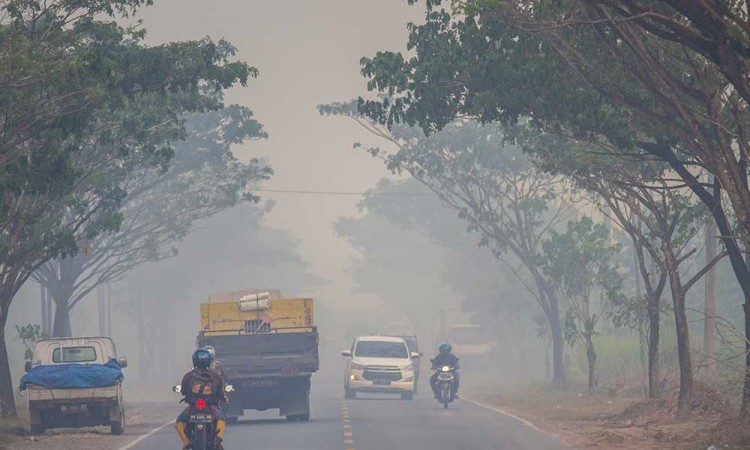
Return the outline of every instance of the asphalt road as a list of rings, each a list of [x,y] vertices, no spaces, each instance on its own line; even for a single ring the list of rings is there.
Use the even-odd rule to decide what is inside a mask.
[[[518,420],[460,399],[446,410],[430,397],[425,379],[420,392],[413,401],[405,401],[395,396],[360,395],[356,400],[344,400],[342,389],[336,375],[323,376],[319,374],[313,377],[313,405],[311,421],[306,423],[289,423],[270,412],[261,413],[248,411],[239,423],[228,427],[225,438],[226,450],[242,449],[287,450],[297,449],[314,450],[380,450],[387,449],[436,450],[572,450],[568,446],[551,436],[534,429]],[[131,447],[125,446],[118,450],[162,450],[179,448],[178,440],[171,424]]]

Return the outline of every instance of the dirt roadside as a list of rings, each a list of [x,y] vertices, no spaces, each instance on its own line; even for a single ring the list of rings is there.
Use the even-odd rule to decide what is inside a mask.
[[[694,414],[689,420],[675,420],[676,399],[669,395],[659,400],[649,401],[637,393],[604,393],[589,395],[585,390],[572,388],[564,391],[559,391],[548,388],[497,388],[483,383],[466,389],[463,397],[489,407],[499,409],[527,420],[539,428],[558,436],[575,448],[581,450],[704,450],[713,444],[717,449],[736,450],[746,450],[750,447],[728,443],[721,431],[721,425],[732,419],[726,414],[728,408],[716,400],[710,391],[697,388],[694,394]]]
[[[126,404],[126,430],[122,436],[110,436],[108,427],[50,430],[39,436],[0,435],[0,449],[7,450],[117,450],[150,431],[172,421],[179,414],[181,406],[175,402],[140,402],[136,403]]]

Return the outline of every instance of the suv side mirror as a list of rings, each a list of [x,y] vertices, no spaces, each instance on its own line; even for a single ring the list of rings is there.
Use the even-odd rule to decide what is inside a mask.
[[[410,357],[412,359],[417,359],[421,358],[422,354],[418,352],[411,352]]]
[[[119,357],[117,361],[121,368],[126,368],[128,364],[127,358],[125,357]]]
[[[25,364],[25,372],[27,372],[31,371],[32,367],[32,362],[30,361],[26,361]]]
[[[341,352],[341,355],[344,357],[352,357],[352,354],[350,350],[345,350]]]

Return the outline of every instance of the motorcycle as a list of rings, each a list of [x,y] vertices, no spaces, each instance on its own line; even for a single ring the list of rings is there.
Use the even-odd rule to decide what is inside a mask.
[[[449,404],[455,400],[455,368],[448,365],[445,365],[438,368],[432,368],[439,371],[437,380],[438,390],[437,388],[438,396],[437,401],[442,404],[447,409]]]
[[[218,405],[211,403],[208,397],[202,396],[198,396],[187,406],[188,410],[188,420],[186,424],[185,431],[188,437],[192,450],[215,450],[219,447],[216,438],[216,416]],[[224,389],[225,393],[234,392],[233,385],[226,385]],[[172,387],[173,392],[181,394],[181,385],[176,385]],[[187,402],[185,397],[179,402]]]

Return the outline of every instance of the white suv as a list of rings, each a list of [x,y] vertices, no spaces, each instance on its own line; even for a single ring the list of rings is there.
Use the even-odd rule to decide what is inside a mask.
[[[419,353],[409,353],[407,345],[404,339],[399,337],[375,336],[361,336],[355,339],[351,349],[342,352],[342,356],[347,358],[344,387],[346,399],[356,398],[356,392],[385,393],[399,393],[404,400],[412,400],[415,390],[415,368],[418,363]]]

